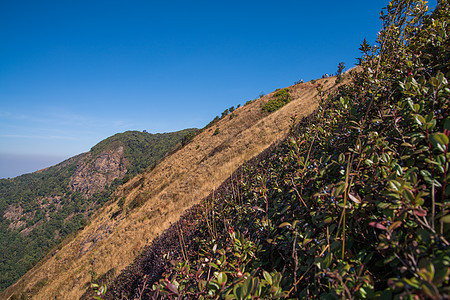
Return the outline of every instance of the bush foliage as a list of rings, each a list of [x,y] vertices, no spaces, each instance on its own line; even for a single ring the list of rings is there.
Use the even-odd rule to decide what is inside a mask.
[[[274,112],[288,103],[292,100],[292,98],[289,92],[289,88],[287,88],[276,91],[272,97],[267,103],[262,106],[262,110],[266,112]]]
[[[323,95],[320,106],[313,115],[301,121],[288,139],[258,164],[245,166],[240,174],[230,179],[225,192],[202,202],[203,217],[191,231],[197,231],[197,248],[181,244],[180,252],[166,251],[167,267],[160,280],[149,289],[149,283],[143,277],[139,296],[162,298],[233,299],[268,298],[399,298],[427,298],[440,299],[449,296],[449,270],[450,262],[448,201],[450,197],[449,176],[450,154],[448,145],[450,129],[449,106],[450,87],[448,83],[450,48],[448,35],[449,3],[442,1],[440,10],[430,15],[425,2],[394,0],[382,12],[383,27],[374,46],[362,43],[361,71],[353,72],[353,81],[334,95]],[[176,227],[181,242],[185,230]]]

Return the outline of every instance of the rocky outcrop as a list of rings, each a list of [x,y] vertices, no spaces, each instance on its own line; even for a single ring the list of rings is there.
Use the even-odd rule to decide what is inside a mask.
[[[110,184],[117,178],[122,178],[127,171],[127,167],[129,163],[124,156],[124,149],[122,145],[112,150],[106,150],[100,153],[97,157],[93,158],[91,153],[87,153],[85,157],[78,162],[76,169],[70,180],[69,184],[70,190],[81,192],[83,196],[87,197],[97,192],[104,190],[104,188]]]
[[[11,222],[8,228],[11,229],[15,229],[20,228],[23,224],[24,226],[25,222],[21,220],[20,220],[23,214],[23,210],[21,206],[18,204],[13,204],[8,206],[3,215],[3,217]]]
[[[33,219],[35,215],[35,212],[23,213],[23,208],[18,204],[13,204],[8,206],[3,215],[4,218],[10,221],[8,228],[10,230],[19,230],[21,235],[24,236],[28,235],[36,226],[36,225],[26,227],[28,221]]]

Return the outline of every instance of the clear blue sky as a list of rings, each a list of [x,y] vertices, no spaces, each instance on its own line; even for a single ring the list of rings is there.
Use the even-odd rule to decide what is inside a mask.
[[[152,133],[173,131],[191,127],[202,127],[228,107],[256,98],[259,94],[290,85],[302,78],[307,81],[335,71],[342,60],[348,68],[354,66],[359,55],[358,47],[365,36],[372,43],[381,27],[379,12],[389,1],[157,1],[44,1],[25,1],[0,0],[0,177],[11,177],[41,168],[88,150],[101,140],[118,132],[129,130],[146,130]],[[27,160],[28,169],[17,168]],[[29,161],[42,162],[39,166]]]

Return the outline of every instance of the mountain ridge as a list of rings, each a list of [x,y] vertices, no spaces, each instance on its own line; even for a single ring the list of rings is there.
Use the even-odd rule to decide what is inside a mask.
[[[93,147],[91,151],[77,155],[55,165],[42,170],[8,179],[0,179],[0,235],[1,260],[0,268],[1,278],[0,282],[2,288],[22,274],[64,237],[85,224],[89,216],[97,207],[101,206],[126,174],[130,177],[140,171],[143,166],[151,164],[162,158],[164,154],[181,142],[182,138],[197,129],[188,129],[178,132],[159,135],[132,131],[117,134],[104,140]],[[129,163],[130,151],[139,152]],[[140,153],[139,148],[145,149],[147,153]]]

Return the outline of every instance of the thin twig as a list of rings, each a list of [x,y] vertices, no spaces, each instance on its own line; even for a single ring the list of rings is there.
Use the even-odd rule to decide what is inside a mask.
[[[291,176],[291,181],[293,185],[294,190],[297,194],[299,198],[305,207],[308,208],[306,204],[302,198],[298,190],[297,189],[292,177]]]
[[[308,161],[310,157],[310,152],[311,154],[312,147],[314,143],[316,136],[315,137],[314,135],[313,140],[308,151],[307,158],[306,158],[304,166],[303,171],[304,172],[307,166]]]
[[[314,264],[311,264],[301,277],[296,281],[298,282],[295,282],[294,286],[291,288],[286,296],[286,299],[294,289],[304,277],[310,270],[313,265]]]

